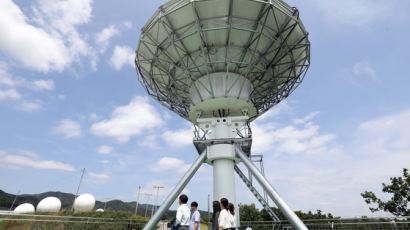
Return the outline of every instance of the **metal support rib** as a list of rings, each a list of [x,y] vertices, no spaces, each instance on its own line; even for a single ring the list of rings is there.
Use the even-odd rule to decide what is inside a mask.
[[[237,173],[242,180],[245,184],[250,190],[261,204],[270,216],[274,222],[280,222],[280,220],[278,217],[269,206],[269,205],[267,202],[260,194],[252,184],[251,182],[240,169],[238,166],[235,166],[234,168]]]
[[[265,176],[263,162],[263,155],[250,155],[249,158],[250,158],[252,162],[259,162],[260,166],[260,171],[263,176]],[[268,205],[269,205],[269,202],[267,193],[264,189],[263,194],[263,196]],[[252,174],[249,170],[248,172],[249,174],[249,178],[252,184]]]
[[[185,174],[174,188],[170,193],[161,206],[156,212],[154,215],[144,227],[143,230],[149,230],[156,229],[156,226],[165,212],[167,211],[172,204],[177,198],[177,197],[182,191],[190,180],[200,167],[205,160],[206,158],[206,150],[204,150],[194,163],[191,166]]]
[[[259,172],[258,168],[253,164],[243,152],[240,147],[236,146],[235,145],[235,150],[237,155],[252,173],[258,181],[263,188],[267,191],[269,196],[270,196],[277,206],[291,223],[297,230],[308,230],[308,229],[305,225],[300,219],[289,207],[263,175]]]

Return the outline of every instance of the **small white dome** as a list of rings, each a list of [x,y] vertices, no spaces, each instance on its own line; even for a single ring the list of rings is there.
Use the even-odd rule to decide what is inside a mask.
[[[94,208],[95,204],[95,199],[93,195],[86,193],[85,193],[76,198],[74,202],[74,210],[77,212],[88,212],[92,210]]]
[[[58,198],[54,197],[46,197],[38,203],[37,208],[37,212],[42,213],[48,213],[55,212],[59,212],[61,208],[61,202]]]
[[[30,214],[35,213],[35,208],[32,204],[26,203],[22,203],[24,204],[21,204],[14,209],[14,213],[19,214]]]
[[[95,211],[97,212],[105,212],[103,211],[105,210],[100,208]]]

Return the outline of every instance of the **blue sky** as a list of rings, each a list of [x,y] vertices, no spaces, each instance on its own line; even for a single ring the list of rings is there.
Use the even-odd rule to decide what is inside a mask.
[[[147,95],[139,84],[133,64],[134,52],[142,26],[163,1],[155,0],[146,1],[38,0],[34,1],[2,0],[0,7],[0,188],[11,193],[34,193],[55,190],[74,193],[83,167],[87,172],[81,190],[95,195],[98,200],[114,199],[135,200],[138,186],[143,187],[143,193],[154,193],[152,185],[164,185],[159,195],[160,202],[197,155],[191,143],[192,135],[189,123],[161,106]],[[410,167],[410,100],[408,67],[410,63],[410,47],[408,39],[410,32],[410,2],[403,0],[378,1],[370,0],[311,0],[307,1],[293,0],[289,4],[298,7],[312,44],[311,66],[304,81],[291,96],[252,124],[254,135],[253,151],[258,154],[263,153],[267,177],[292,208],[306,211],[319,209],[345,217],[371,215],[359,194],[365,190],[381,191],[381,182],[401,174],[402,167]],[[184,191],[205,210],[208,193],[212,193],[212,169],[205,164]],[[244,203],[257,202],[241,183],[237,181],[238,201]],[[146,203],[148,196],[142,195],[139,201]]]

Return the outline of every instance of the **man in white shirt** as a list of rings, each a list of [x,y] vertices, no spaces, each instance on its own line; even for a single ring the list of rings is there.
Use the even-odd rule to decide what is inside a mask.
[[[198,210],[198,203],[194,201],[194,202],[191,203],[191,215],[190,226],[190,230],[200,230],[200,212]]]
[[[181,230],[189,230],[190,212],[190,210],[187,205],[186,205],[188,201],[188,197],[184,194],[183,194],[179,196],[179,206],[177,210],[176,217],[175,225],[177,226],[177,225],[181,226],[178,228]]]
[[[228,206],[229,202],[226,198],[222,198],[220,201],[221,205],[221,209],[218,220],[219,230],[229,229],[233,227],[232,224],[232,217],[228,210]]]

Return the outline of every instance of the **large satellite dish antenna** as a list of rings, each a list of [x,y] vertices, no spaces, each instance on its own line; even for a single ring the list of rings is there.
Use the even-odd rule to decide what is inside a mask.
[[[281,0],[171,0],[160,7],[142,29],[135,61],[140,81],[148,93],[163,105],[194,124],[195,128],[194,143],[200,155],[144,229],[153,229],[163,214],[168,209],[203,162],[213,165],[213,195],[215,200],[225,197],[236,204],[235,189],[235,170],[240,176],[242,172],[236,165],[241,161],[258,181],[279,208],[297,229],[307,229],[303,223],[279,196],[270,184],[250,160],[252,138],[249,123],[288,96],[301,82],[309,66],[310,56],[310,45],[308,34],[299,18],[298,10],[288,5]]]

